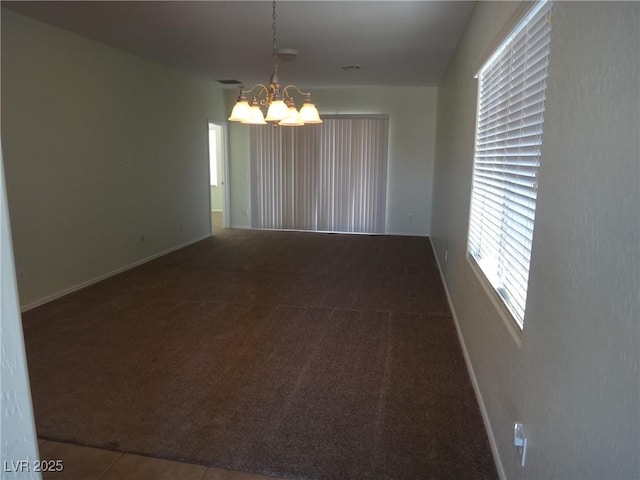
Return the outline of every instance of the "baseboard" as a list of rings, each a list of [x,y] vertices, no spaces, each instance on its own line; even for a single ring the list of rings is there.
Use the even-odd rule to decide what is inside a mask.
[[[385,236],[383,235],[392,236],[403,236],[420,237],[429,238],[429,234],[417,233],[410,233],[402,232],[404,233],[386,232],[377,233],[357,232],[329,231],[306,230],[294,229],[284,229],[264,228],[260,228],[248,226],[232,226],[228,228],[239,229],[245,229],[263,231],[287,231],[294,232],[317,233],[337,234],[354,235]]]
[[[167,254],[185,247],[202,240],[213,236],[209,233],[165,250],[125,266],[109,272],[92,279],[73,286],[26,305],[20,307],[21,312],[25,312],[59,298],[84,288],[118,274],[136,267]]]
[[[399,232],[387,231],[383,234],[393,236],[402,236],[421,237],[428,238],[431,236],[427,233],[428,234],[422,233],[415,233]]]
[[[473,367],[466,346],[455,310],[447,285],[444,279],[444,274],[432,240],[430,239],[432,249],[440,275],[441,279],[453,317],[457,333],[472,383],[473,388],[480,407],[482,417],[488,436],[497,471],[500,479],[505,480],[507,478],[500,458],[496,440],[492,430],[491,425],[481,393]]]

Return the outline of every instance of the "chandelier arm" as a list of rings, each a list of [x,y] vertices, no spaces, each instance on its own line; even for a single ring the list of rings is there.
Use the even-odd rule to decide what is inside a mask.
[[[268,95],[268,88],[264,84],[258,83],[247,90],[242,89],[241,92],[245,94],[245,95],[249,95],[252,91],[259,87],[263,90],[257,94],[257,96],[261,94],[260,93],[264,92]]]
[[[292,88],[296,90],[299,94],[304,96],[306,97],[310,97],[311,93],[309,92],[305,92],[301,91],[298,87],[292,84],[291,84],[289,85],[288,85],[282,90],[283,96],[287,96],[288,94],[288,98],[293,99],[293,97],[286,91],[290,88]]]

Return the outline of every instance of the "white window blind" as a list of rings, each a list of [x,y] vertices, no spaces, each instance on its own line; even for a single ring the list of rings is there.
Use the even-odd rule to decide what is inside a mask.
[[[537,177],[540,160],[543,130],[545,93],[549,50],[550,24],[548,20],[551,7],[550,2],[540,2],[529,12],[480,70],[475,152],[468,241],[468,252],[510,312],[518,326],[523,329],[536,205]]]
[[[382,233],[385,227],[386,201],[388,119],[379,115],[363,117],[323,116],[323,124],[298,128],[262,126],[253,126],[251,132],[251,220],[253,228],[288,229],[339,232]]]

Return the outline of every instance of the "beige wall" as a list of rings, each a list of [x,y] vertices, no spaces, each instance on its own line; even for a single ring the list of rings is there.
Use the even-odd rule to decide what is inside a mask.
[[[387,193],[386,233],[428,235],[431,221],[431,207],[437,90],[433,87],[346,87],[342,88],[312,89],[312,97],[321,114],[376,113],[389,114],[389,153]],[[230,141],[231,201],[232,205],[231,222],[234,226],[250,227],[250,199],[248,127],[230,121],[229,133]],[[234,103],[237,92],[232,91],[227,94],[228,112]]]
[[[473,159],[477,86],[474,74],[484,54],[519,4],[502,2],[478,2],[464,36],[442,82],[438,100],[438,123],[432,232],[436,250],[492,434],[500,465],[506,478],[550,479],[640,478],[640,371],[639,367],[640,333],[640,166],[640,3],[555,2],[552,14],[551,48],[537,208],[525,323],[520,342],[512,336],[474,274],[465,256]],[[514,421],[523,421],[529,442],[526,466],[521,468],[513,439]]]
[[[209,234],[209,210],[207,120],[226,120],[221,90],[213,83],[193,78],[68,32],[2,9],[2,136],[8,195],[21,305],[32,304],[147,258]]]

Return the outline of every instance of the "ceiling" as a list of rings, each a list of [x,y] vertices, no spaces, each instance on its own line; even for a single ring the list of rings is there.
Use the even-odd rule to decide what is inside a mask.
[[[278,64],[282,84],[295,83],[307,87],[354,85],[378,85],[403,86],[437,85],[465,27],[474,2],[454,1],[282,1],[277,4],[277,47],[297,49],[300,55],[292,62]],[[268,82],[272,58],[272,4],[267,1],[88,1],[70,2],[47,1],[3,2],[2,6],[159,63],[213,80],[237,80],[247,85]],[[342,65],[360,65],[361,70],[343,70]]]

